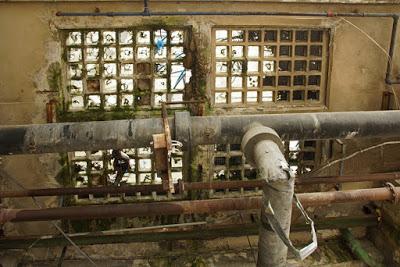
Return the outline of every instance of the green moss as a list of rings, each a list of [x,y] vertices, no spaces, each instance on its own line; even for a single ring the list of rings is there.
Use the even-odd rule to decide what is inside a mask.
[[[61,122],[70,122],[93,121],[99,121],[112,120],[127,119],[131,119],[135,118],[135,111],[117,111],[109,112],[105,111],[98,109],[100,110],[92,110],[72,112],[58,112],[57,120]]]
[[[78,233],[81,232],[88,232],[91,230],[91,226],[92,222],[91,220],[71,220],[70,223],[70,225],[74,232]]]
[[[164,258],[160,257],[158,258],[154,257],[150,259],[149,260],[149,265],[152,267],[157,267],[172,266],[172,265],[169,258]]]
[[[207,265],[205,261],[202,257],[196,257],[193,261],[191,266],[194,267],[206,267]]]
[[[95,220],[96,224],[96,229],[97,231],[101,231],[110,230],[111,229],[111,225],[115,223],[116,222],[116,218],[112,218],[110,219],[99,219]]]
[[[49,87],[50,90],[55,91],[59,91],[60,93],[61,85],[61,65],[59,62],[55,62],[49,65],[47,72],[47,79]]]
[[[142,110],[138,109],[134,110],[130,109],[119,108],[115,108],[108,111],[100,109],[86,110],[82,111],[70,112],[66,112],[62,111],[62,108],[58,108],[57,115],[57,120],[60,122],[71,122],[94,121],[121,120],[126,119],[134,119],[140,117],[161,117],[161,109],[147,109]],[[186,110],[183,108],[179,109],[168,109],[168,116],[173,116],[175,112]]]
[[[57,174],[55,178],[58,183],[64,187],[72,185],[71,177],[71,173],[69,164],[68,157],[67,153],[60,153],[60,158],[58,161],[61,167],[60,171]]]

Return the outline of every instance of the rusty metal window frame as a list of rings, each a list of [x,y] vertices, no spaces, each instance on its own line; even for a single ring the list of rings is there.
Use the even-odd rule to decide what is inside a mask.
[[[326,105],[327,75],[329,64],[328,60],[329,50],[329,28],[299,27],[270,27],[238,26],[217,26],[212,29],[212,97],[215,107],[239,107],[260,106],[273,107],[282,105],[295,107],[308,106],[321,106]],[[221,37],[225,30],[226,38]],[[243,37],[238,33],[243,32]],[[220,54],[225,50],[225,55]],[[303,39],[305,32],[307,36]]]
[[[159,101],[179,102],[183,100],[185,80],[189,79],[191,74],[183,64],[191,33],[191,27],[162,27],[155,29],[135,27],[115,28],[78,29],[62,30],[64,49],[65,74],[64,99],[69,111],[79,111],[91,109],[111,110],[115,108],[136,110],[143,109],[160,108]],[[149,32],[148,42],[139,42],[139,35],[143,32]],[[158,43],[155,36],[159,32],[160,37],[166,33],[166,41],[162,44]],[[183,77],[174,77],[174,68],[182,70]],[[148,58],[139,58],[139,51],[149,53]],[[176,36],[183,32],[182,42]],[[183,82],[172,84],[172,80],[179,80]],[[177,108],[182,106],[178,104],[171,107]],[[129,39],[129,33],[132,33],[132,39]],[[109,57],[107,51],[111,51]],[[90,51],[97,55],[93,56]],[[72,37],[75,32],[76,37]],[[179,51],[183,52],[178,55]]]

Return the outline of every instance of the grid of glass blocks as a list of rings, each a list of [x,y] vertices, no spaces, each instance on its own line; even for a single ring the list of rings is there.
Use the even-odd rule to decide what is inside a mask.
[[[327,67],[327,51],[328,31],[323,29],[294,29],[225,27],[213,29],[213,74],[214,83],[213,92],[215,105],[224,106],[251,104],[296,104],[307,103],[324,104],[325,79]]]
[[[212,161],[212,175],[211,180],[243,180],[258,179],[261,177],[257,177],[257,171],[248,164],[247,163],[243,154],[241,151],[240,144],[232,144],[224,145],[218,144],[220,145],[214,145],[214,149]],[[291,169],[296,176],[309,172],[317,165],[317,156],[319,145],[318,141],[301,140],[303,141],[296,140],[285,142],[284,141],[285,153]]]
[[[128,28],[124,29],[102,30],[79,30],[67,31],[65,35],[66,55],[67,99],[69,110],[100,109],[111,109],[115,107],[131,108],[135,107],[160,107],[160,101],[178,102],[183,100],[184,89],[191,76],[191,71],[186,69],[183,64],[188,36],[188,29],[172,29],[142,30]]]
[[[212,180],[248,180],[257,178],[257,171],[248,164],[246,162],[243,154],[241,150],[240,144],[225,144],[227,145],[217,144],[219,145],[214,145],[214,149],[212,166],[213,172]]]
[[[115,178],[116,174],[114,170],[113,163],[114,160],[111,155],[112,150],[108,150],[104,151],[78,151],[70,153],[71,165],[71,171],[74,181],[76,187],[85,187],[111,185]],[[153,151],[151,147],[146,147],[142,148],[123,149],[122,151],[130,157],[129,164],[130,168],[124,175],[121,181],[121,184],[135,185],[136,184],[162,184],[161,178],[157,174],[154,167]],[[179,179],[182,179],[182,157],[183,155],[181,151],[174,150],[173,152],[171,166],[173,183],[177,183]]]
[[[311,171],[316,167],[317,163],[317,152],[320,146],[319,142],[312,140],[292,140],[285,143],[286,153],[286,157],[293,173],[297,176],[307,173]]]

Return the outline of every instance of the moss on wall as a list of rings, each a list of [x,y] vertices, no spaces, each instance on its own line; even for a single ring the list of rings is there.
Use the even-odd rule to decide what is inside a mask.
[[[57,182],[61,185],[65,187],[71,185],[71,174],[69,166],[68,156],[67,153],[62,153],[60,154],[60,158],[58,161],[61,167],[60,171],[57,174],[55,178]]]
[[[58,62],[54,62],[50,64],[47,71],[47,80],[49,88],[52,91],[56,91],[61,92],[61,83],[62,85],[61,78],[61,64]]]

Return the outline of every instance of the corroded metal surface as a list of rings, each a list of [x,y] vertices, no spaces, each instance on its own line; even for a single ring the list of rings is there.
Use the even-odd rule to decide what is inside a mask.
[[[135,194],[140,192],[143,195],[147,195],[153,192],[161,193],[165,192],[162,187],[162,185],[152,184],[147,185],[141,185],[123,186],[117,187],[113,186],[93,187],[63,188],[53,188],[31,189],[8,191],[0,191],[0,198],[32,197],[49,196],[76,195],[83,195],[94,194],[98,195],[105,194]],[[174,185],[176,192],[182,193],[185,191],[195,190],[238,189],[242,188],[249,189],[262,188],[265,182],[264,180],[225,181],[201,182],[184,182],[179,179],[179,183]],[[315,177],[299,178],[295,181],[296,185],[323,184],[325,183],[330,184],[367,181],[387,181],[400,179],[400,172],[394,172],[392,173],[381,173],[360,175],[320,177]]]
[[[184,145],[188,145],[240,143],[247,127],[255,122],[273,129],[285,140],[310,139],[347,139],[363,137],[395,137],[400,136],[400,111],[372,111],[370,112],[337,112],[257,115],[191,117],[189,125],[185,119],[181,121],[179,116],[168,120],[171,130],[172,139],[179,141]],[[16,126],[0,126],[0,154],[19,154],[56,153],[74,151],[111,149],[119,149],[133,147],[147,147],[152,140],[152,135],[164,132],[163,121],[160,117],[150,119],[121,120],[71,123],[61,123],[24,125]],[[180,136],[175,135],[176,129],[180,129],[179,132],[190,126],[190,139],[180,140]]]
[[[261,209],[261,197],[247,197],[245,198],[233,198],[206,200],[159,202],[127,204],[116,204],[68,207],[37,209],[0,209],[1,224],[7,221],[15,222],[24,221],[40,221],[64,219],[77,219],[100,218],[123,217],[149,216],[156,215],[173,215],[199,213],[213,213],[223,211]],[[363,189],[355,190],[311,193],[296,194],[303,206],[318,206],[336,203],[356,202],[379,201],[392,200],[393,194],[389,188],[382,188]],[[400,195],[400,186],[393,189]]]

